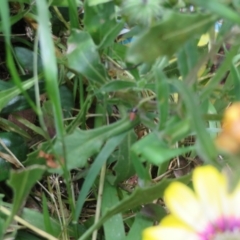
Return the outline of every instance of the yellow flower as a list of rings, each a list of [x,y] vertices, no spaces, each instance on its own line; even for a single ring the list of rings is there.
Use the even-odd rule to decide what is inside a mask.
[[[171,213],[162,220],[158,226],[150,227],[143,231],[143,240],[235,240],[240,239],[240,182],[237,186],[234,191],[230,193],[228,190],[228,184],[226,176],[220,173],[217,169],[212,166],[203,166],[195,169],[193,173],[193,186],[195,191],[193,191],[185,185],[179,182],[175,182],[169,185],[164,194],[166,204]]]

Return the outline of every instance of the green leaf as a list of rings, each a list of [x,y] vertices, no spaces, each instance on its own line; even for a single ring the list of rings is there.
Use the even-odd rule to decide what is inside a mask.
[[[165,56],[163,55],[171,56],[186,42],[191,38],[198,37],[209,29],[217,19],[216,16],[199,14],[184,14],[173,12],[171,12],[166,19],[162,21],[158,24],[154,26],[135,40],[131,45],[127,55],[127,59],[131,62],[138,63],[143,61],[150,62],[154,60],[160,56]]]
[[[49,15],[48,6],[46,0],[37,0],[36,2],[38,17],[38,24],[39,40],[41,51],[41,56],[43,67],[44,77],[45,75],[46,88],[49,98],[52,103],[53,107],[53,111],[57,137],[62,139],[65,131],[62,119],[63,119],[62,111],[61,107],[59,90],[58,83],[58,73],[57,62],[55,52],[55,48],[51,31],[49,27]]]
[[[81,189],[81,193],[78,198],[76,205],[76,210],[74,214],[74,219],[77,223],[77,220],[81,212],[84,203],[88,193],[96,178],[99,173],[101,168],[103,165],[107,160],[107,159],[117,146],[123,139],[125,135],[126,134],[122,134],[120,135],[109,139],[101,151],[96,158],[89,171],[87,176]]]
[[[156,84],[157,100],[159,116],[159,124],[158,129],[161,130],[164,128],[168,119],[169,105],[169,85],[167,77],[165,75],[162,70],[156,67],[155,67],[154,71],[156,80]]]
[[[53,228],[51,220],[48,209],[47,203],[47,199],[44,193],[42,197],[43,211],[43,216],[45,228],[46,228],[46,232],[52,235],[54,234]]]
[[[68,4],[69,13],[70,21],[71,29],[78,29],[79,27],[79,19],[77,5],[76,0],[67,0]],[[83,3],[80,1],[79,1],[79,2]]]
[[[103,66],[100,61],[100,58],[95,45],[89,33],[78,30],[72,30],[71,35],[68,40],[68,47],[67,54],[68,64],[69,68],[74,70],[76,72],[81,74],[86,77],[90,81],[97,83],[102,83],[106,82],[106,75],[105,70]]]
[[[17,212],[18,211],[29,194],[30,191],[36,182],[41,179],[42,176],[45,170],[45,168],[44,167],[35,165],[23,170],[16,171],[12,171],[10,175],[10,179],[8,181],[8,185],[13,189],[14,193],[13,205],[12,209],[11,214],[8,218],[5,224],[5,230],[11,222],[13,217]]]
[[[185,104],[187,110],[187,114],[191,124],[192,130],[196,133],[197,139],[196,145],[198,153],[206,162],[214,164],[217,164],[216,159],[217,159],[217,155],[216,148],[212,140],[206,130],[206,127],[202,118],[201,114],[201,110],[199,100],[194,92],[185,85],[182,81],[178,80],[172,82],[172,85],[177,88]]]
[[[121,30],[123,26],[121,26],[122,24],[117,24],[114,14],[115,12],[115,5],[113,2],[109,2],[97,5],[98,6],[89,6],[88,1],[85,1],[84,8],[84,25],[85,29],[92,37],[96,45],[99,45],[103,40],[105,37],[105,42],[108,41],[106,38],[110,36],[110,41],[113,43],[115,39]],[[116,34],[112,34],[108,33],[112,31]],[[117,28],[117,32],[113,30]],[[119,26],[120,26],[122,27],[120,29]],[[103,48],[103,43],[102,46]]]
[[[120,22],[118,23],[114,23],[114,26],[109,29],[111,30],[108,30],[102,39],[101,43],[99,45],[99,49],[106,49],[108,47],[113,45],[114,43],[114,41],[117,37],[119,33],[123,28],[124,26],[124,22]]]
[[[0,112],[1,112],[3,108],[7,105],[11,103],[12,99],[21,93],[21,90],[16,86],[13,87],[3,91],[0,91]],[[29,80],[22,83],[22,87],[24,90],[28,89],[34,85],[34,80],[32,79]]]
[[[240,86],[240,79],[239,68],[238,70],[232,62],[230,73],[231,73],[231,74],[234,85],[232,90],[230,94],[234,96],[235,101],[240,101],[240,90],[239,92]]]
[[[26,72],[27,71],[29,73],[33,73],[34,65],[33,67],[34,60],[33,62],[34,56],[34,52],[26,48],[20,47],[16,47],[14,48],[16,56],[19,62]],[[37,59],[38,64],[38,68],[37,66],[38,71],[41,71],[42,69],[42,64],[40,56],[38,54],[38,61]]]
[[[43,214],[36,210],[31,209],[27,208],[23,208],[21,212],[21,218],[32,225],[39,229],[39,230],[46,231],[46,227],[44,222],[44,218]],[[60,224],[55,218],[51,217],[50,217],[50,219],[53,231],[53,236],[54,236],[58,237],[60,232],[61,232],[61,228]],[[8,204],[10,203],[3,202],[2,205],[6,208],[11,210],[13,208],[13,204]],[[71,231],[70,228],[69,226],[69,230]]]
[[[113,92],[126,89],[131,88],[137,87],[136,83],[134,82],[127,81],[121,80],[116,80],[109,82],[105,84],[101,87],[99,91],[103,93]]]
[[[63,109],[63,114],[65,118],[70,117],[72,116],[71,112],[74,107],[74,103],[73,94],[71,90],[65,85],[61,85],[59,89],[60,93],[61,101],[62,111]]]
[[[186,153],[191,151],[194,150],[194,145],[193,147],[175,148],[169,148],[163,141],[156,133],[151,133],[139,141],[132,145],[132,151],[141,156],[142,161],[148,161],[156,165],[159,165],[165,162],[170,160],[175,157]]]
[[[25,160],[26,156],[27,156],[28,148],[27,144],[23,137],[13,132],[1,132],[0,134],[0,138],[1,140],[10,151],[15,155],[17,159],[21,161]],[[9,176],[10,171],[11,167],[11,164],[1,157],[0,158],[0,166],[1,164],[0,171],[0,181],[2,181],[8,178]],[[0,152],[2,152],[8,154],[9,154],[4,148],[0,143]]]
[[[148,219],[142,216],[141,214],[137,213],[135,218],[134,221],[133,225],[132,225],[128,234],[126,238],[124,239],[126,240],[141,239],[142,237],[142,233],[143,229],[147,228],[148,227],[152,226],[153,222]]]
[[[147,218],[152,220],[153,221],[159,221],[164,217],[166,216],[166,211],[162,205],[157,204],[153,203],[148,203],[150,204],[145,204],[144,206],[141,210],[142,217],[143,216]]]
[[[84,167],[86,163],[88,158],[99,152],[105,141],[112,137],[122,134],[129,131],[136,124],[138,120],[134,121],[130,121],[129,119],[124,119],[115,123],[102,127],[91,130],[84,131],[77,129],[71,134],[66,136],[64,140],[65,142],[65,148],[64,150],[66,154],[66,165],[68,170],[73,169],[77,167]],[[53,147],[54,149],[52,153],[54,153],[63,158],[63,151],[61,141],[56,141]],[[36,158],[38,151],[29,155],[29,159],[30,157],[32,163],[38,163]],[[50,171],[57,172],[61,172],[61,169],[53,169]]]
[[[228,72],[230,68],[231,69],[233,59],[236,55],[239,49],[240,45],[240,44],[235,44],[237,45],[232,45],[231,49],[225,55],[225,57],[221,65],[222,66],[218,68],[215,74],[201,92],[200,94],[201,98],[202,101],[206,100],[213,91],[219,84],[222,79],[226,74],[227,70]]]
[[[132,131],[127,134],[127,135],[124,140],[119,147],[118,151],[114,152],[112,157],[117,161],[114,167],[113,168],[114,172],[114,176],[109,176],[108,180],[109,179],[112,185],[116,185],[132,176],[134,173],[134,168],[132,162],[130,151],[130,149],[133,143],[136,142],[137,138],[136,134]]]
[[[19,230],[15,239],[16,240],[42,240],[42,238],[35,236],[35,235],[24,230],[25,231],[21,230],[20,231]]]
[[[198,59],[198,53],[197,44],[195,39],[191,39],[191,40],[184,44],[184,46],[179,50],[177,55],[178,67],[181,73],[182,79],[184,79],[187,75],[194,67],[197,63]]]
[[[21,94],[22,95],[13,96],[12,98],[2,110],[1,113],[5,114],[9,114],[14,112],[26,109],[31,107],[30,106],[29,101]],[[2,90],[7,90],[16,86],[11,80],[7,82],[5,81],[0,80],[0,94]],[[27,95],[29,96],[31,100],[35,100],[35,91],[34,87],[31,87],[30,89],[26,91]],[[38,86],[39,84],[40,93],[43,93],[45,90],[45,85],[39,75]],[[24,82],[31,79],[29,75],[24,75],[26,76],[21,76],[21,81]]]
[[[120,214],[116,214],[107,221],[103,225],[105,237],[106,240],[110,240],[114,239],[117,240],[121,240],[125,238],[125,233],[122,215]],[[116,187],[111,186],[107,181],[105,181],[104,186],[104,188],[102,200],[102,214],[106,213],[112,206],[120,202],[117,195],[117,191]]]
[[[181,119],[177,117],[173,117],[168,123],[163,132],[163,139],[165,139],[167,140],[169,144],[173,144],[188,136],[191,132],[190,122],[189,119],[187,119],[181,120]]]
[[[112,1],[113,0],[90,0],[88,1],[87,1],[89,6],[92,6],[104,3]]]
[[[51,137],[55,136],[56,132],[56,130],[54,122],[53,107],[52,102],[48,100],[43,103],[42,109],[42,113],[44,121],[44,123],[46,127],[48,133],[50,137]]]
[[[230,8],[230,5],[228,8],[227,4],[229,4],[226,0],[226,3],[225,4],[220,1],[216,0],[207,1],[197,0],[193,0],[192,2],[197,4],[212,12],[218,14],[220,18],[221,17],[225,18],[235,23],[240,24],[240,18],[238,13]]]

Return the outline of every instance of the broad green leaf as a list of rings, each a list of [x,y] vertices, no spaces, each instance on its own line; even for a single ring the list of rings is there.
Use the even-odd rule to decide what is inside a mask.
[[[6,81],[8,82],[1,80],[0,81],[0,90],[2,91],[8,89],[12,87],[14,87],[14,84],[12,82]]]
[[[125,238],[125,233],[122,215],[120,213],[113,216],[103,224],[105,238],[106,240],[110,240],[114,239],[117,240],[121,240]],[[106,181],[105,180],[104,187],[104,188],[102,200],[102,214],[106,213],[108,209],[109,209],[114,205],[118,204],[119,200],[117,191],[116,187],[112,186]]]
[[[74,70],[76,72],[81,74],[86,77],[90,81],[97,83],[102,83],[106,82],[106,75],[105,70],[103,66],[100,61],[100,57],[98,53],[95,45],[91,37],[90,37],[89,33],[78,30],[72,30],[71,35],[68,40],[68,47],[67,54],[68,64],[69,68]]]
[[[11,164],[5,160],[1,158],[0,159],[0,182],[7,179],[9,177],[11,166]]]
[[[17,212],[20,208],[25,200],[28,196],[32,188],[36,183],[39,179],[40,180],[45,170],[45,168],[44,167],[35,165],[23,170],[13,171],[10,174],[10,178],[8,181],[8,185],[12,188],[14,192],[13,205],[12,209],[11,214],[8,218],[5,224],[5,229],[8,227],[11,222],[13,217]]]
[[[34,68],[33,64],[34,54],[36,54],[32,51],[26,48],[20,47],[16,47],[14,48],[16,56],[19,62],[26,72],[27,71],[29,73],[33,73],[33,68]],[[42,64],[40,56],[38,56],[38,68],[37,66],[38,71],[41,71],[42,69]]]
[[[150,62],[154,60],[160,56],[165,56],[163,55],[171,56],[182,46],[191,38],[198,37],[209,29],[217,19],[216,16],[203,14],[184,14],[173,12],[171,12],[166,19],[157,24],[144,33],[140,36],[132,43],[130,47],[127,55],[127,59],[131,62],[137,63],[142,62]]]
[[[97,128],[93,130],[89,130],[85,131],[77,129],[74,132],[74,133],[65,137],[65,148],[67,159],[67,167],[69,170],[78,167],[84,167],[88,158],[97,153],[101,148],[104,142],[108,139],[114,136],[121,134],[130,130],[136,123],[136,122],[124,119],[108,126]],[[63,154],[61,142],[57,141],[54,147],[54,152],[60,155]]]

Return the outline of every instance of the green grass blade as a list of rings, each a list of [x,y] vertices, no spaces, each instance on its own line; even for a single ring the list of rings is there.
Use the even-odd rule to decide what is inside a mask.
[[[57,64],[54,47],[51,31],[49,27],[49,18],[48,14],[49,14],[47,3],[45,0],[38,0],[36,1],[38,13],[38,27],[40,43],[41,50],[41,54],[43,65],[46,84],[46,89],[49,97],[53,105],[54,118],[57,134],[61,139],[64,134],[63,119],[58,84],[58,75]]]

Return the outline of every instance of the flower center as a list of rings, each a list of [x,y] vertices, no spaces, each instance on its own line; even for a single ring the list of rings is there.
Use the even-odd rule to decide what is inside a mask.
[[[209,224],[205,230],[199,234],[201,240],[235,240],[240,239],[240,219],[237,219],[233,217],[230,217],[226,218],[221,218],[214,223]]]

